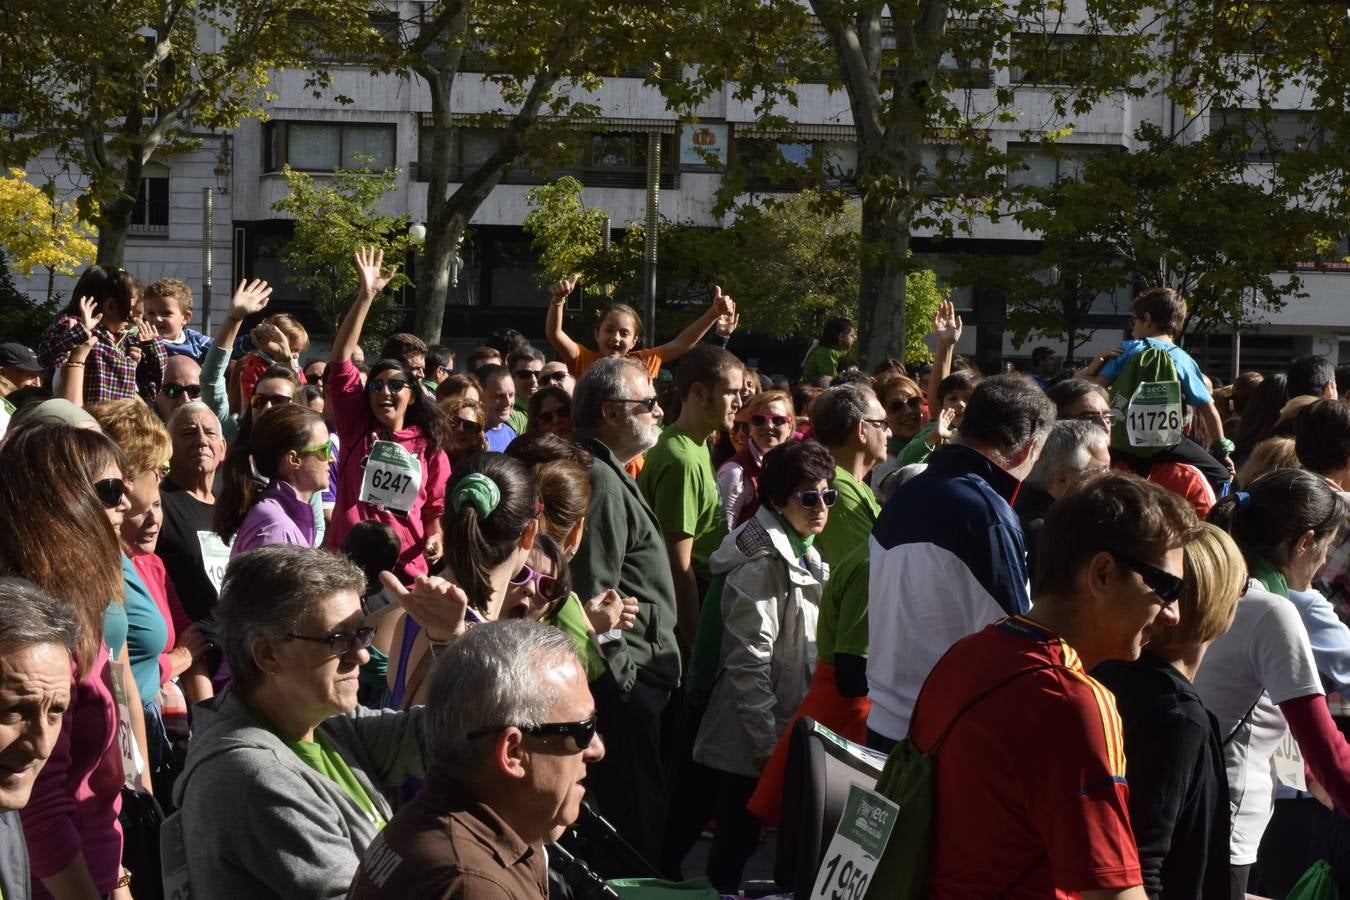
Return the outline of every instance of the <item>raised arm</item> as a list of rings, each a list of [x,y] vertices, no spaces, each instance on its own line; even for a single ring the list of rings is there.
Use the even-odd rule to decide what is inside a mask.
[[[686,352],[701,341],[706,334],[723,315],[729,320],[736,318],[736,310],[734,302],[730,296],[722,293],[720,286],[713,286],[713,301],[708,310],[672,340],[656,348],[662,361],[670,361]]]
[[[249,316],[262,310],[267,306],[272,290],[266,281],[256,279],[251,282],[243,280],[232,297],[226,314],[214,336],[214,345],[207,353],[202,365],[202,400],[212,409],[224,427],[230,419],[230,407],[227,380],[227,372],[232,349],[243,321]]]
[[[86,297],[79,300],[80,315],[78,327],[73,325],[74,330],[82,329],[87,336],[83,342],[72,347],[61,364],[60,397],[79,407],[84,406],[84,379],[86,362],[97,340],[94,330],[103,315],[96,313],[97,302],[91,298]]]
[[[936,346],[933,365],[929,378],[928,391],[928,403],[930,420],[936,420],[941,412],[940,406],[936,403],[939,385],[951,372],[954,355],[954,348],[961,336],[963,328],[961,317],[956,313],[954,304],[950,301],[943,301],[935,312],[933,322],[933,334],[936,340]]]
[[[574,277],[553,283],[550,288],[550,296],[545,325],[545,336],[558,353],[561,361],[570,367],[579,356],[581,348],[563,331],[564,311],[567,298],[575,288],[579,280],[579,275]]]
[[[374,299],[397,274],[397,267],[383,268],[384,250],[368,246],[359,249],[353,256],[360,282],[355,301],[347,313],[336,334],[330,356],[330,363],[347,362],[358,346],[364,323]]]

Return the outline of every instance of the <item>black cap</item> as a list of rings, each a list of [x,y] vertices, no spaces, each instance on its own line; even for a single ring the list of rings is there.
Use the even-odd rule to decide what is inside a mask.
[[[16,342],[0,343],[0,367],[18,368],[30,372],[41,372],[43,368],[38,361],[35,352],[27,346]]]

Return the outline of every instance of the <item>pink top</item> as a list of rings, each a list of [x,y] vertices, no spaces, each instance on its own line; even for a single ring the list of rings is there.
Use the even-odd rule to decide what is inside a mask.
[[[117,745],[117,711],[109,680],[109,654],[100,640],[98,656],[88,675],[75,683],[73,702],[63,717],[62,728],[50,757],[36,779],[29,804],[20,811],[30,860],[34,898],[50,898],[39,880],[63,871],[81,851],[100,895],[111,894],[119,878],[123,838],[118,819],[123,772],[122,761]]]
[[[445,487],[450,474],[450,464],[443,450],[429,445],[418,425],[388,433],[375,420],[357,368],[349,361],[330,364],[327,372],[326,397],[343,451],[338,467],[336,500],[326,534],[325,547],[334,550],[339,549],[349,529],[358,521],[375,519],[391,526],[399,538],[401,548],[397,574],[405,583],[428,570],[423,555],[427,523],[439,519],[445,508]],[[422,482],[416,501],[406,517],[358,502],[364,470],[363,463],[377,439],[392,440],[417,457],[422,470]]]
[[[160,684],[167,682],[172,677],[172,663],[167,652],[177,647],[176,634],[191,627],[191,621],[183,610],[173,585],[168,579],[164,565],[158,556],[151,553],[131,555],[132,562],[158,608],[166,623],[167,635],[164,652],[159,655]]]

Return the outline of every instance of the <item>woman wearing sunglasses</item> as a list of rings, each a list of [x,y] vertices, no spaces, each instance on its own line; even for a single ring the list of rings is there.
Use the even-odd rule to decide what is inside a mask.
[[[22,813],[35,897],[99,895],[125,900],[131,893],[121,882],[122,833],[117,820],[123,771],[117,740],[117,707],[111,687],[109,643],[115,641],[119,652],[125,644],[126,620],[122,607],[123,583],[116,526],[129,508],[122,480],[122,454],[110,440],[93,430],[38,425],[10,434],[0,446],[0,520],[22,526],[0,528],[0,574],[23,577],[71,606],[81,627],[69,706],[62,715],[62,728],[46,765],[37,775],[30,801]],[[105,621],[121,633],[108,636]]]
[[[367,246],[354,255],[359,285],[356,299],[334,337],[325,386],[329,410],[341,443],[336,497],[325,539],[325,546],[338,552],[349,528],[356,522],[374,518],[389,525],[399,537],[401,549],[396,575],[406,585],[441,558],[444,547],[440,517],[445,508],[445,487],[451,468],[443,447],[445,425],[441,413],[410,368],[399,360],[383,359],[373,365],[365,382],[350,357],[359,347],[361,332],[373,301],[396,275],[396,269],[383,269],[384,251]]]
[[[717,470],[717,478],[727,523],[732,528],[742,524],[754,515],[759,506],[757,487],[764,454],[790,440],[794,431],[795,415],[790,395],[783,391],[772,390],[753,395],[737,416],[737,425],[744,418],[746,439],[744,445]]]
[[[810,440],[785,444],[765,454],[758,484],[760,508],[751,519],[731,533],[709,560],[713,577],[704,607],[690,674],[695,687],[712,684],[708,704],[694,741],[693,760],[710,786],[707,808],[698,810],[697,824],[676,830],[674,853],[691,847],[710,811],[718,825],[708,859],[707,875],[719,892],[735,893],[741,882],[742,870],[759,841],[760,822],[745,808],[784,728],[807,693],[814,664],[818,607],[828,570],[812,542],[824,528],[837,493],[829,486],[836,470],[833,457],[820,443]]]
[[[1251,577],[1230,630],[1212,644],[1195,679],[1195,690],[1218,721],[1222,736],[1230,799],[1234,811],[1230,851],[1234,896],[1242,896],[1263,834],[1271,818],[1276,784],[1271,764],[1282,741],[1290,732],[1308,769],[1340,813],[1350,812],[1350,749],[1329,713],[1306,627],[1289,596],[1291,590],[1306,591],[1325,562],[1329,544],[1350,518],[1344,500],[1323,478],[1301,470],[1289,469],[1270,472],[1214,506],[1209,519],[1232,534],[1245,559]]]
[[[571,396],[561,387],[551,385],[542,387],[531,396],[528,403],[526,433],[537,432],[555,435],[564,438],[570,438],[573,429],[571,411]]]
[[[288,404],[270,411],[251,429],[248,446],[235,446],[226,459],[223,490],[215,508],[214,528],[224,542],[233,541],[231,557],[262,546],[281,543],[313,547],[317,529],[311,499],[327,487],[331,448],[328,431],[321,415],[299,404]]]
[[[314,549],[275,544],[234,557],[227,569],[217,610],[220,635],[234,682],[219,696],[194,708],[195,734],[173,795],[182,813],[184,847],[193,882],[193,895],[205,898],[323,898],[344,896],[364,852],[393,814],[385,795],[409,778],[425,774],[422,746],[423,709],[404,712],[364,710],[357,703],[359,669],[367,660],[373,629],[365,625],[361,602],[366,577],[351,562]]]
[[[443,446],[453,470],[473,455],[488,450],[485,435],[485,414],[481,403],[476,399],[465,396],[459,396],[437,402],[448,423]]]

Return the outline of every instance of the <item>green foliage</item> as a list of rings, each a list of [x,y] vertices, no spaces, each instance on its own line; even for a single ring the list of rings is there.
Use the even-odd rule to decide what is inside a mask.
[[[309,290],[315,314],[325,328],[336,331],[358,287],[358,278],[351,259],[360,246],[372,245],[383,249],[387,266],[400,266],[412,244],[406,216],[391,216],[380,211],[379,204],[383,196],[398,186],[398,168],[391,168],[377,174],[367,170],[338,170],[333,176],[317,181],[310,175],[287,167],[283,171],[290,193],[273,205],[274,210],[290,214],[295,220],[294,234],[282,255],[282,261],[297,273],[293,281]],[[401,271],[374,303],[363,332],[363,346],[375,353],[404,316],[393,300],[410,280]]]
[[[585,207],[581,198],[583,186],[575,177],[565,176],[556,181],[533,189],[526,195],[530,210],[521,224],[531,237],[541,265],[541,287],[547,288],[548,284],[578,275],[588,290],[602,290],[601,286],[635,276],[641,265],[641,242],[628,239],[612,243],[608,257],[604,252],[604,231],[609,219],[602,209]]]
[[[63,299],[58,295],[45,300],[36,301],[16,287],[4,254],[0,250],[0,341],[17,341],[35,349],[45,330],[57,316]]]

